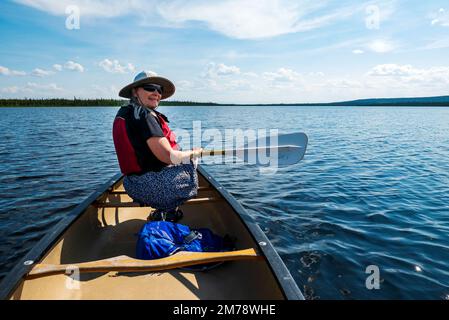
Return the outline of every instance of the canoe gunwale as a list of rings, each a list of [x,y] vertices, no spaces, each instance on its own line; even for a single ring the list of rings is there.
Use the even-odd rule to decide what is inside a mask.
[[[5,300],[9,298],[33,267],[35,263],[25,265],[25,261],[32,261],[36,262],[41,260],[44,256],[59,239],[62,234],[83,214],[94,201],[106,192],[116,183],[122,178],[122,174],[118,173],[111,178],[105,183],[92,193],[82,202],[71,211],[58,223],[51,229],[48,234],[41,239],[11,270],[5,277],[0,284],[0,300]]]
[[[226,189],[205,170],[203,166],[199,165],[198,170],[207,182],[211,184],[217,191],[235,211],[250,234],[254,239],[258,248],[263,254],[267,260],[269,266],[280,286],[286,299],[291,300],[305,300],[304,296],[283,261],[266,235],[252,217],[248,214],[246,210]]]

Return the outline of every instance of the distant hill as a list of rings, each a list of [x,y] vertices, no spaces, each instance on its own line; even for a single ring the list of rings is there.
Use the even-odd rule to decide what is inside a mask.
[[[402,98],[383,98],[363,99],[347,101],[326,103],[291,103],[287,104],[283,103],[265,104],[221,104],[209,102],[175,101],[161,101],[160,106],[223,106],[227,105],[240,106],[255,106],[259,105],[274,106],[362,106],[449,106],[449,96],[438,96],[436,97],[424,97]],[[35,106],[33,107],[46,106],[58,106],[62,107],[67,106],[119,106],[125,103],[127,100],[111,99],[79,99],[76,98],[72,99],[0,99],[0,107]]]
[[[427,97],[405,98],[384,98],[364,99],[348,101],[331,103],[326,105],[366,106],[449,106],[449,96],[438,96],[436,97]]]

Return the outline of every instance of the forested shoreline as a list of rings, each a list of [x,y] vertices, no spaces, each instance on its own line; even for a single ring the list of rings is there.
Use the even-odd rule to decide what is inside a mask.
[[[441,96],[439,97],[409,98],[365,99],[339,102],[321,103],[281,103],[259,104],[227,104],[208,102],[178,101],[161,101],[160,106],[430,106],[440,106],[445,107],[449,106],[449,96]],[[94,107],[105,106],[103,107],[120,106],[125,104],[128,100],[118,99],[79,99],[76,98],[72,99],[0,99],[0,107],[75,107],[79,106],[86,107]]]
[[[120,106],[126,103],[128,100],[114,99],[0,99],[0,107],[19,107],[23,106],[30,107],[47,107],[51,106],[58,107],[70,106],[74,107],[79,106],[85,107],[90,106],[94,107],[103,106]],[[186,101],[161,101],[160,104],[162,106],[177,105],[183,105],[187,106],[196,105],[217,105],[217,104],[209,102],[202,103]]]

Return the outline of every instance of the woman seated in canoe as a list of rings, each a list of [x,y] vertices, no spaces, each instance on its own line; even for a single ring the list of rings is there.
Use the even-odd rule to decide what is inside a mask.
[[[177,207],[187,200],[197,195],[198,181],[195,164],[190,160],[200,155],[201,148],[185,151],[181,151],[177,143],[174,133],[170,130],[166,116],[156,110],[160,101],[173,95],[175,91],[175,85],[166,78],[155,76],[146,72],[141,72],[135,77],[133,82],[125,87],[119,92],[119,96],[130,99],[128,103],[120,108],[114,121],[113,128],[113,139],[121,171],[124,175],[124,187],[129,196],[135,201],[157,209],[149,218],[156,220],[166,220],[177,221],[182,217],[182,213]]]

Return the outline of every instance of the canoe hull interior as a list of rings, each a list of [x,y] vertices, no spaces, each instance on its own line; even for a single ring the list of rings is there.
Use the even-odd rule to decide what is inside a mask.
[[[255,261],[237,261],[227,262],[214,269],[204,272],[191,272],[178,269],[158,272],[125,272],[85,273],[79,274],[79,282],[68,275],[54,275],[22,280],[9,299],[156,299],[164,300],[177,299],[285,299],[283,291],[267,261],[264,259]],[[102,195],[96,202],[118,205],[114,207],[102,207],[92,203],[61,236],[39,262],[46,264],[73,264],[94,261],[124,255],[135,258],[136,234],[144,224],[149,213],[152,209],[148,207],[120,207],[121,203],[131,201],[123,191],[122,180],[119,180],[112,189]],[[183,205],[184,217],[180,222],[194,228],[206,227],[221,235],[228,234],[237,238],[237,249],[259,248],[239,216],[230,205],[204,177],[200,176],[200,189],[198,197],[205,200]]]

